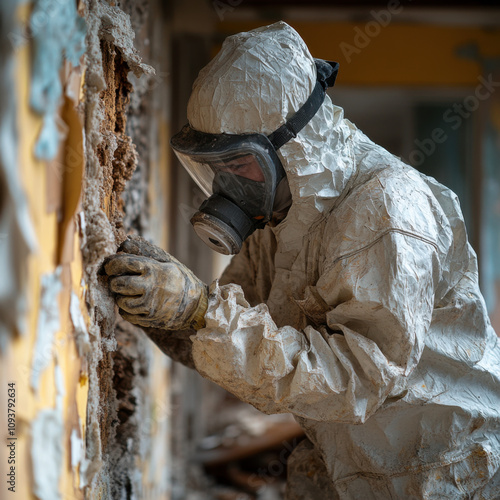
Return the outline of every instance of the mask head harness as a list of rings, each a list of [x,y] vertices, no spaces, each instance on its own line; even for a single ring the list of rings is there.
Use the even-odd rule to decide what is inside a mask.
[[[243,241],[257,229],[265,226],[272,217],[275,193],[279,183],[287,177],[276,151],[299,133],[318,111],[324,100],[327,88],[334,86],[339,67],[338,63],[315,59],[317,74],[317,81],[311,95],[297,112],[281,126],[268,136],[261,134],[210,134],[194,130],[189,125],[185,125],[182,130],[171,139],[171,146],[182,164],[201,189],[209,197],[202,204],[191,220],[192,225],[200,238],[214,250],[224,254],[234,254],[240,251]]]

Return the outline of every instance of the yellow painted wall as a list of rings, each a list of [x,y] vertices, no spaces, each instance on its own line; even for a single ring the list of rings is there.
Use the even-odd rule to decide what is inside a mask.
[[[27,260],[29,309],[26,319],[26,331],[14,333],[4,352],[0,354],[1,435],[7,439],[7,383],[15,383],[16,439],[16,494],[11,498],[35,499],[33,478],[36,471],[55,470],[50,455],[32,452],[34,423],[44,410],[60,410],[62,419],[61,434],[51,437],[51,443],[62,449],[62,466],[57,472],[59,498],[66,499],[84,499],[83,481],[88,479],[80,470],[87,466],[85,455],[86,427],[89,396],[89,376],[86,356],[79,354],[70,309],[71,292],[76,295],[83,320],[88,328],[90,324],[86,301],[87,286],[83,279],[85,275],[81,248],[84,240],[84,233],[79,224],[82,207],[80,201],[85,184],[85,162],[83,137],[84,123],[84,67],[73,68],[67,61],[59,71],[64,95],[58,114],[66,134],[55,160],[43,161],[35,158],[34,151],[42,126],[42,117],[30,108],[30,86],[32,79],[33,42],[28,36],[14,52],[15,78],[13,93],[16,99],[18,138],[18,174],[28,203],[29,215],[36,235],[37,249]],[[170,387],[170,360],[151,344],[148,394],[148,407],[143,410],[139,437],[152,444],[136,462],[137,469],[144,472],[142,480],[145,498],[164,499],[169,485]],[[158,116],[156,135],[150,138],[153,148],[159,147],[150,171],[150,182],[148,186],[152,227],[151,232],[157,243],[167,248],[167,204],[165,198],[169,175],[169,155],[165,140],[169,125],[164,116]],[[38,391],[32,389],[33,363],[42,309],[41,302],[43,276],[60,272],[61,290],[47,309],[59,316],[60,326],[49,348],[40,355],[49,363],[40,374]],[[27,27],[33,6],[27,3],[18,9],[19,25]],[[0,448],[0,473],[6,478],[8,450],[3,444]],[[88,498],[96,498],[95,493],[104,487],[99,483],[85,491]],[[0,498],[8,498],[6,481],[2,478]],[[95,349],[99,349],[98,341],[94,339]]]
[[[41,410],[56,407],[57,391],[55,381],[57,364],[63,375],[64,393],[62,397],[62,408],[64,423],[64,431],[60,438],[60,443],[63,449],[63,469],[61,473],[60,490],[64,498],[84,498],[78,490],[78,470],[73,471],[71,465],[70,433],[74,430],[82,437],[85,431],[87,379],[75,345],[72,322],[69,316],[70,291],[74,290],[80,299],[82,315],[86,311],[80,282],[82,275],[82,262],[79,237],[76,231],[71,233],[70,242],[74,247],[72,261],[61,266],[63,287],[57,306],[60,314],[61,326],[55,337],[52,350],[42,354],[50,360],[49,366],[41,373],[38,394],[30,387],[33,355],[40,312],[40,291],[42,274],[54,272],[57,268],[58,224],[56,212],[48,210],[48,169],[53,168],[47,162],[36,159],[33,152],[42,124],[42,118],[32,111],[29,105],[29,90],[32,44],[26,43],[15,52],[17,104],[17,119],[19,130],[18,152],[21,182],[27,197],[30,215],[36,234],[38,245],[36,252],[30,256],[27,264],[29,269],[29,312],[27,320],[27,332],[20,332],[0,359],[2,370],[2,381],[14,382],[16,389],[16,435],[17,439],[16,462],[16,498],[35,498],[32,493],[31,424]],[[29,7],[25,5],[19,12],[21,23],[26,23],[30,12]],[[2,469],[7,460],[2,457]],[[6,485],[2,484],[2,495]]]
[[[443,26],[415,24],[398,24],[396,14],[385,28],[374,20],[366,23],[330,22],[304,22],[284,19],[300,33],[310,50],[311,54],[315,57],[338,61],[340,65],[338,83],[342,85],[400,85],[421,86],[425,85],[456,86],[477,85],[481,70],[479,62],[459,56],[459,50],[470,44],[477,44],[478,52],[483,58],[500,57],[500,29],[485,29],[478,27],[456,26]],[[270,23],[262,21],[242,22],[226,22],[219,23],[217,30],[223,36],[252,29]]]

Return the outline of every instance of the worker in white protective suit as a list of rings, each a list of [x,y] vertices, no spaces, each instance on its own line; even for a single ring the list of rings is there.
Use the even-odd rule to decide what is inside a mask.
[[[172,146],[183,164],[209,197],[191,221],[204,242],[224,253],[236,253],[220,280],[207,287],[173,257],[141,240],[129,239],[104,266],[123,318],[141,326],[164,351],[265,413],[292,413],[308,436],[294,451],[288,463],[287,499],[478,499],[500,499],[500,348],[479,290],[476,256],[469,244],[457,196],[433,179],[422,175],[371,141],[349,121],[324,92],[334,82],[338,65],[313,59],[299,35],[283,22],[227,38],[215,59],[199,73],[188,106],[189,125],[172,139]]]

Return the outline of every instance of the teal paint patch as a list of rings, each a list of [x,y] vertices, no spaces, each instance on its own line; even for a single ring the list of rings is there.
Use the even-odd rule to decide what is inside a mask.
[[[76,8],[75,2],[66,0],[36,0],[30,20],[30,28],[33,39],[33,50],[32,73],[30,92],[30,104],[33,110],[43,116],[43,126],[35,148],[35,156],[40,159],[51,160],[57,153],[60,140],[63,138],[57,127],[57,112],[62,93],[62,88],[59,72],[65,58],[75,66],[79,64],[79,58],[84,53],[85,47],[86,24],[83,18],[79,17]]]

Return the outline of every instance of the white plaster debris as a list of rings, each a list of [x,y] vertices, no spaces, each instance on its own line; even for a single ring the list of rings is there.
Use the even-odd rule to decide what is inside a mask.
[[[79,299],[75,292],[72,290],[70,301],[70,314],[74,329],[75,339],[79,355],[82,356],[86,354],[90,351],[90,340],[84,317],[81,312]]]
[[[132,28],[129,16],[118,7],[103,2],[100,3],[101,13],[101,22],[100,33],[103,39],[112,42],[115,46],[119,48],[125,61],[129,64],[130,68],[138,79],[142,74],[152,75],[156,74],[154,68],[142,62],[142,60],[134,45],[135,34]]]
[[[86,227],[85,214],[83,210],[78,213],[78,214],[77,218],[79,230],[80,242],[80,248],[83,249],[86,244]]]
[[[62,467],[62,457],[63,449],[62,442],[64,434],[64,429],[62,416],[60,410],[56,409],[45,409],[40,411],[32,422],[31,431],[32,437],[31,454],[33,474],[33,493],[41,500],[57,500],[61,498],[59,487],[59,480]]]
[[[39,380],[43,371],[48,367],[53,358],[53,343],[55,334],[60,328],[60,314],[58,296],[62,288],[61,278],[62,267],[59,266],[53,273],[46,273],[41,276],[41,285],[39,311],[37,326],[36,339],[33,355],[30,384],[34,391],[38,392]]]
[[[31,425],[31,456],[33,475],[33,492],[39,500],[59,500],[61,496],[59,488],[59,482],[62,469],[63,445],[64,436],[63,399],[65,394],[64,379],[60,367],[57,363],[54,370],[54,382],[56,389],[56,399],[55,408],[44,409],[39,411]]]
[[[79,489],[84,489],[87,485],[87,472],[90,461],[86,458],[84,442],[81,438],[77,429],[73,429],[70,436],[71,458],[71,463],[74,473],[79,472]]]

